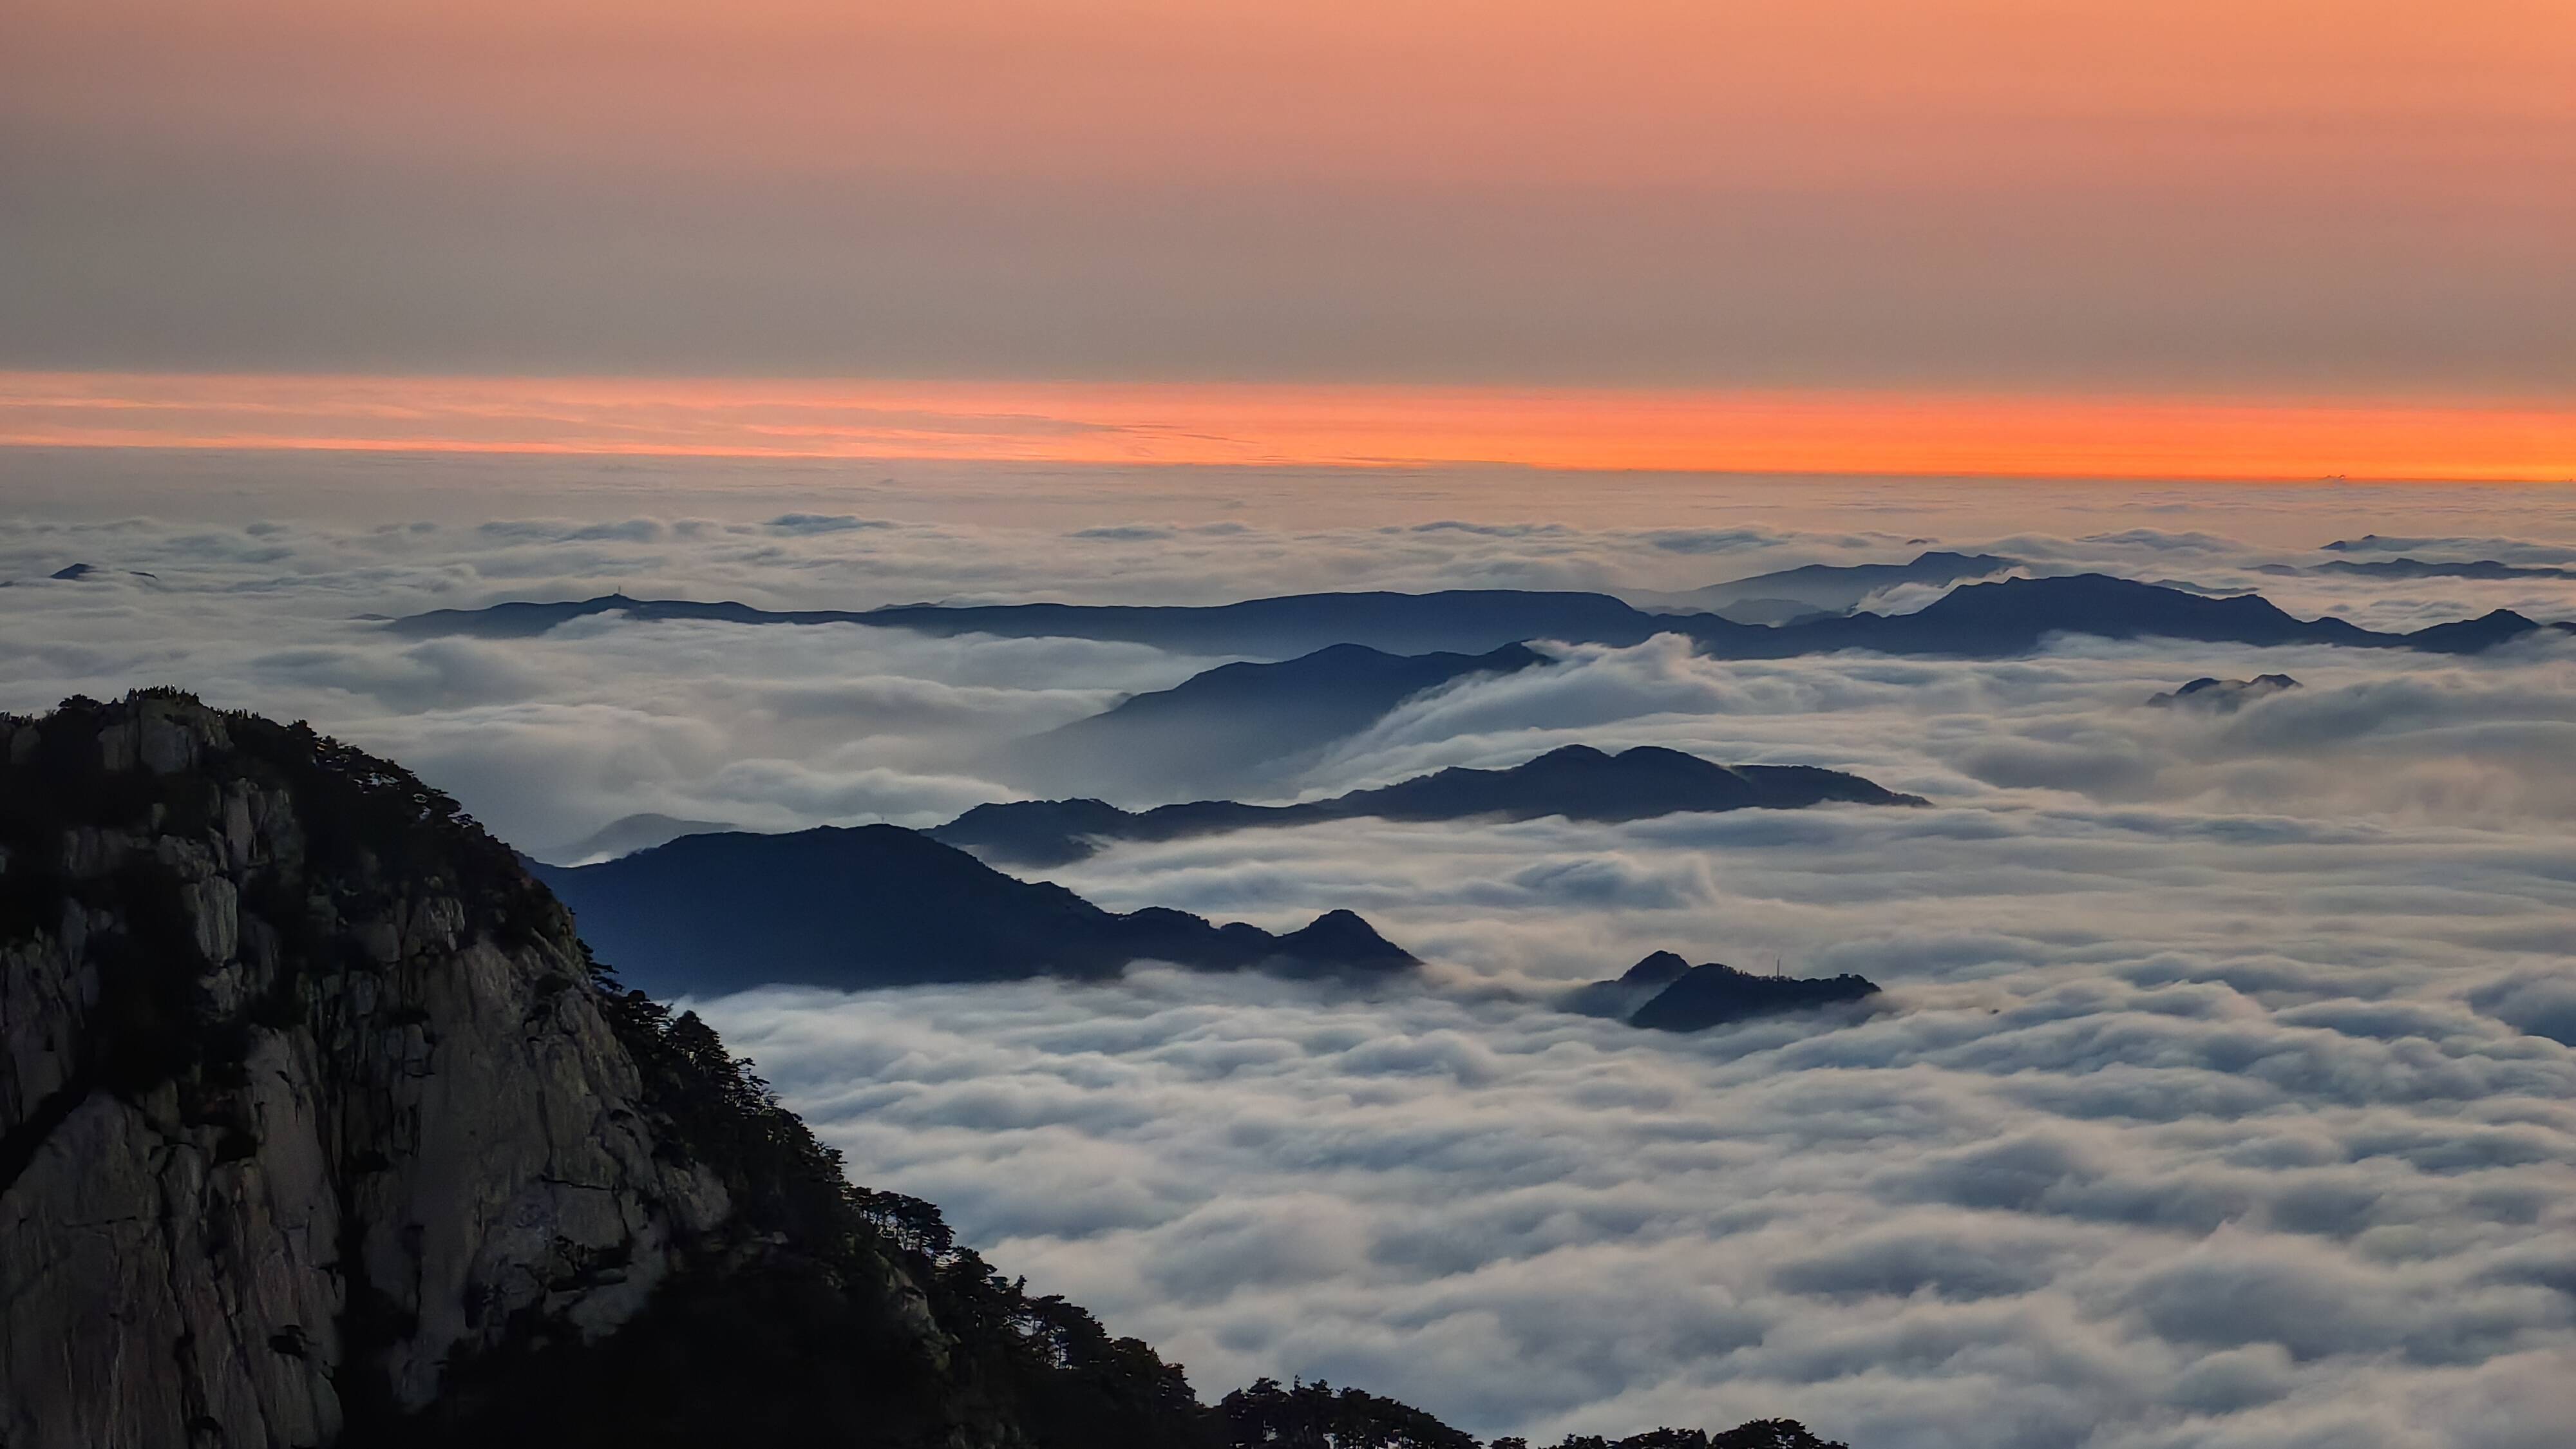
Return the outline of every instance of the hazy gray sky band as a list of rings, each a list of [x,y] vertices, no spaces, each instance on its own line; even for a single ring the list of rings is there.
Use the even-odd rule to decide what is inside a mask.
[[[2500,238],[2438,236],[2403,211],[2317,198],[2208,198],[2120,189],[1972,197],[1819,191],[1750,196],[1576,190],[1016,184],[1003,194],[962,181],[866,174],[782,185],[716,176],[521,175],[350,158],[134,154],[104,141],[11,130],[0,156],[12,205],[0,211],[0,363],[29,368],[669,373],[1802,385],[2480,390],[2527,396],[2576,381],[2576,277],[2554,258],[2576,248],[2576,229],[2521,218]]]
[[[725,6],[244,2],[206,11],[164,0],[31,0],[0,52],[0,365],[37,368],[868,374],[906,376],[2471,391],[2543,396],[2576,386],[2576,217],[2576,46],[2563,8],[2517,0],[2322,8],[2298,0],[2103,6],[1804,4],[1550,6],[1054,4],[1046,0],[842,7],[773,0]]]

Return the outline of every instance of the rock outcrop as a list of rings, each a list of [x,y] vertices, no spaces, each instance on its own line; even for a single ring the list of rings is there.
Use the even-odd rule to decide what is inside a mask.
[[[417,1412],[436,1399],[450,1358],[497,1343],[515,1318],[532,1313],[594,1336],[627,1322],[673,1269],[679,1249],[727,1220],[727,1192],[705,1169],[671,1159],[647,1114],[637,1068],[606,1020],[569,920],[499,854],[453,828],[452,805],[308,733],[150,696],[2,724],[7,942],[0,949],[0,1402],[0,1440],[14,1449],[164,1443],[167,1424],[222,1445],[326,1443],[359,1414]]]

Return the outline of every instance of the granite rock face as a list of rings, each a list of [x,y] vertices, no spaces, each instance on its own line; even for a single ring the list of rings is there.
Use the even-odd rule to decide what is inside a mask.
[[[440,1395],[446,1365],[538,1320],[592,1338],[628,1321],[681,1258],[727,1222],[728,1196],[716,1178],[658,1142],[634,1063],[606,1019],[583,952],[560,908],[469,854],[441,856],[437,796],[399,800],[401,782],[367,778],[371,762],[310,735],[165,695],[102,706],[79,701],[40,721],[0,716],[0,1443],[15,1449],[329,1444],[357,1416],[417,1411]],[[314,793],[344,817],[316,824]]]

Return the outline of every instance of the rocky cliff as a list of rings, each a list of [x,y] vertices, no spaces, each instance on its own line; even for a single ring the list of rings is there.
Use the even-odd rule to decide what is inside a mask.
[[[180,695],[141,695],[112,706],[76,700],[42,720],[0,717],[0,1440],[13,1449],[165,1445],[310,1445],[378,1438],[451,1409],[458,1365],[500,1366],[549,1342],[592,1343],[630,1322],[677,1273],[777,1246],[735,1199],[738,1188],[778,1195],[693,1153],[675,1108],[686,1074],[646,1075],[676,1024],[600,982],[563,911],[448,800],[398,769],[295,727],[210,710]],[[944,1349],[918,1287],[885,1260],[857,1274],[927,1362]]]
[[[453,803],[403,770],[296,727],[148,691],[111,704],[76,698],[43,719],[0,715],[0,1444],[9,1449],[805,1445],[940,1449],[1241,1449],[1275,1442],[1471,1449],[1475,1441],[1415,1409],[1354,1391],[1259,1383],[1210,1407],[1142,1341],[1112,1338],[1083,1310],[996,1274],[922,1201],[850,1186],[838,1161],[702,1023],[621,988],[579,942],[561,905]],[[1792,1424],[1765,1422],[1714,1436],[1663,1431],[1619,1444],[1831,1449]]]

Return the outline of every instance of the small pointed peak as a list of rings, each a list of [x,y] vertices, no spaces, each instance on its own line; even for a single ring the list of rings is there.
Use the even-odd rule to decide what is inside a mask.
[[[1692,969],[1689,962],[1678,953],[1668,950],[1658,950],[1643,958],[1622,975],[1621,981],[1632,983],[1666,982],[1677,979]]]

